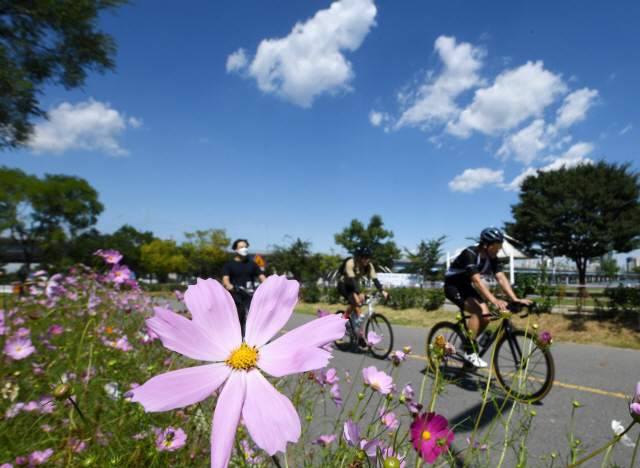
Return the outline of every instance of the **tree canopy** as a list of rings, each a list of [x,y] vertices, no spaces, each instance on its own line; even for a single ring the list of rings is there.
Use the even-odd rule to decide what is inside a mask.
[[[141,248],[141,265],[148,271],[156,274],[162,282],[166,281],[166,278],[169,273],[184,274],[187,272],[188,264],[187,260],[180,248],[173,239],[154,239],[151,243],[142,245]]]
[[[283,274],[287,272],[291,273],[296,281],[315,279],[320,276],[327,266],[325,259],[320,253],[313,254],[311,250],[311,243],[298,238],[294,241],[293,239],[288,246],[281,246],[275,245],[269,259],[269,268],[279,274]]]
[[[422,274],[425,281],[432,274],[431,271],[436,265],[443,252],[442,247],[447,236],[443,236],[436,239],[430,239],[426,241],[421,240],[416,253],[411,253],[408,249],[404,248],[408,257],[412,263],[406,267],[404,271],[408,273],[418,273]]]
[[[220,277],[223,265],[231,256],[227,250],[231,240],[227,235],[225,229],[210,229],[206,231],[197,231],[194,233],[185,233],[186,240],[182,245],[182,251],[187,261],[187,271],[189,275],[201,278],[205,278]]]
[[[386,230],[382,227],[384,224],[380,215],[373,215],[366,229],[360,221],[353,219],[348,227],[344,228],[342,232],[334,234],[335,243],[342,246],[349,252],[353,252],[358,245],[367,245],[371,247],[373,255],[372,261],[376,267],[379,265],[392,269],[395,259],[399,258],[401,251],[392,240],[385,241],[385,239],[392,239],[394,235],[392,231]]]
[[[594,164],[584,164],[571,168],[563,167],[559,170],[543,172],[527,177],[522,184],[518,203],[511,206],[514,221],[505,225],[507,233],[522,242],[529,251],[538,248],[551,257],[566,256],[576,263],[580,284],[585,284],[586,268],[589,259],[601,256],[610,251],[627,252],[638,247],[640,236],[640,186],[637,173],[630,171],[630,164],[608,164],[601,161]]]
[[[33,132],[32,118],[46,116],[45,111],[40,108],[37,96],[45,84],[61,85],[68,89],[77,88],[83,84],[89,71],[104,72],[115,67],[114,58],[116,51],[115,41],[111,36],[98,29],[98,17],[102,10],[115,11],[120,5],[128,2],[124,0],[0,0],[0,148],[26,145]]]
[[[0,232],[8,232],[10,236],[23,252],[25,257],[25,273],[29,271],[37,252],[45,261],[58,262],[64,254],[64,244],[69,238],[74,239],[79,232],[96,224],[98,215],[103,211],[103,206],[98,200],[98,194],[86,180],[73,176],[46,174],[43,179],[25,173],[17,169],[9,169],[3,166],[0,170]]]

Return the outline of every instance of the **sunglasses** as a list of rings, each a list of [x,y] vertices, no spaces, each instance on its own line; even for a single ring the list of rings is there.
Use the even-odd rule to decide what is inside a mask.
[[[490,248],[494,248],[492,249],[498,250],[502,248],[502,244],[494,244],[489,247]]]

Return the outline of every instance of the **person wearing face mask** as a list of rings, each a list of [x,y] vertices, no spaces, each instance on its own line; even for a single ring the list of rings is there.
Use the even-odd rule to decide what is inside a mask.
[[[255,290],[255,285],[254,281],[256,276],[262,283],[266,278],[259,266],[248,258],[248,241],[245,239],[238,239],[233,243],[232,248],[236,254],[234,259],[226,262],[222,271],[222,281],[225,288],[231,293],[237,308],[240,321],[243,331],[247,313],[244,302],[247,293],[235,287],[237,287]]]
[[[477,336],[483,333],[490,321],[490,317],[484,316],[490,313],[489,309],[483,297],[499,310],[507,310],[508,303],[495,297],[481,278],[481,274],[491,270],[502,289],[512,301],[530,305],[531,301],[516,297],[497,257],[504,241],[504,234],[497,228],[491,227],[483,230],[480,236],[480,242],[463,250],[455,259],[445,273],[445,281],[444,288],[445,296],[462,310],[472,314],[467,326],[473,333],[472,337],[473,343],[465,343],[463,357],[476,367],[488,367],[487,363],[479,357],[476,351],[478,347],[476,340]]]

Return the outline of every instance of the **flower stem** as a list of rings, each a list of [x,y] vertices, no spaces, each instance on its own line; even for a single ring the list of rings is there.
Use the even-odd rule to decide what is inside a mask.
[[[80,416],[95,442],[100,458],[105,466],[109,466],[105,458],[101,447],[99,442],[96,437],[95,432],[74,400],[70,395],[68,399],[72,404]]]
[[[613,440],[604,446],[600,449],[577,462],[567,467],[568,468],[572,468],[576,467],[586,461],[605,450],[618,441],[635,425],[636,421],[633,421],[629,427],[619,435],[615,436]],[[633,461],[631,465],[633,467]],[[634,455],[635,458],[635,452]]]
[[[630,464],[630,468],[634,467],[634,463],[636,455],[638,448],[639,443],[640,445],[640,433],[636,442],[636,443],[633,456]]]

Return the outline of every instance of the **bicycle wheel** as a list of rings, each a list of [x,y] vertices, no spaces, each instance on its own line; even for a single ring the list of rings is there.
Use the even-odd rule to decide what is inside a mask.
[[[373,356],[380,359],[384,359],[389,355],[392,350],[393,344],[393,334],[391,326],[387,318],[380,314],[375,313],[366,321],[365,334],[365,340],[371,330],[372,331],[382,338],[380,342],[370,347],[371,352]]]
[[[446,382],[454,382],[460,379],[466,373],[466,362],[463,357],[464,350],[463,345],[465,339],[459,330],[458,325],[448,322],[440,322],[433,326],[428,334],[426,346],[426,353],[428,360],[430,369],[435,373],[436,369],[436,364],[430,349],[430,346],[435,340],[438,335],[442,335],[444,339],[450,343],[455,347],[456,351],[453,355],[447,357],[447,362],[438,361],[438,372],[439,378]]]
[[[348,351],[351,347],[353,343],[354,339],[352,328],[351,320],[346,322],[345,333],[341,339],[335,341],[334,344],[336,348],[342,351]],[[346,312],[340,310],[335,313],[341,316]]]
[[[554,365],[552,357],[549,351],[538,348],[532,340],[533,333],[515,329],[512,333],[513,341],[509,340],[507,334],[503,333],[497,340],[494,358],[494,367],[498,383],[509,396],[520,401],[538,401],[546,395],[553,385],[554,373]]]

